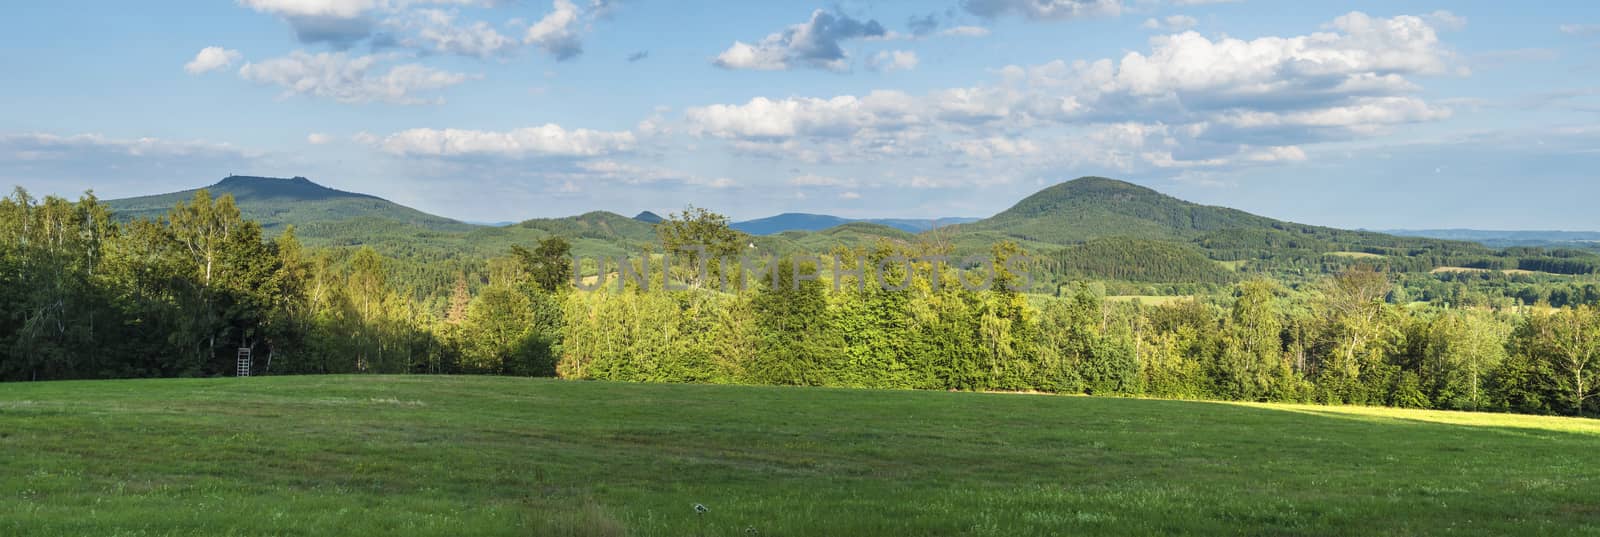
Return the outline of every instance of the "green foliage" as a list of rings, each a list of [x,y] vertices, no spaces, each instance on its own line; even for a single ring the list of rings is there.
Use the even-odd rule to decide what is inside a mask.
[[[520,246],[512,246],[512,254],[523,263],[523,269],[540,289],[547,293],[553,293],[564,288],[572,278],[573,266],[571,259],[571,246],[564,238],[552,236],[541,240],[536,250],[530,251]]]
[[[1195,248],[1179,243],[1127,238],[1108,238],[1093,240],[1049,254],[1043,266],[1052,273],[1068,279],[1106,279],[1136,282],[1225,284],[1237,280],[1237,274],[1224,268]]]
[[[98,199],[34,199],[19,190],[0,204],[0,380],[231,375],[237,348],[253,349],[258,373],[472,373],[656,382],[737,383],[983,391],[1027,391],[1263,401],[1301,401],[1591,415],[1599,414],[1600,324],[1600,284],[1581,276],[1481,271],[1425,273],[1437,264],[1485,260],[1500,267],[1535,259],[1587,264],[1588,251],[1521,248],[1492,252],[1471,245],[1293,225],[1181,202],[1110,180],[1082,180],[1048,190],[995,220],[1020,226],[944,228],[917,235],[863,222],[822,231],[752,238],[731,230],[722,216],[694,207],[657,225],[604,213],[461,231],[404,228],[373,241],[330,246],[293,225],[273,239],[249,216],[255,204],[199,191],[159,217],[119,221]],[[1062,237],[1013,233],[1086,204],[1170,231],[1163,239],[1126,234],[1048,246]],[[633,254],[635,267],[651,266],[648,279],[583,293],[570,288],[569,254]],[[764,270],[714,263],[703,282],[693,265],[751,250],[765,252],[833,252],[838,266],[791,254]],[[992,288],[975,288],[982,276],[955,259],[986,252],[997,264]],[[1106,294],[1150,290],[1193,293],[1190,299],[1129,302]],[[288,181],[316,202],[365,198]],[[1023,268],[1008,265],[1043,244],[1054,252]],[[381,226],[384,217],[367,215],[345,230]],[[584,265],[583,276],[612,276],[609,266]],[[757,283],[752,289],[723,288],[721,278]],[[1040,271],[1051,277],[1029,289],[1025,282]],[[652,239],[662,239],[664,253],[645,249]]]

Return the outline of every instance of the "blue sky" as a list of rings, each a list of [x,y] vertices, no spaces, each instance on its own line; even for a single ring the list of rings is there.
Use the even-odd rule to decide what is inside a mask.
[[[638,0],[263,0],[138,3],[67,0],[13,9],[0,23],[0,68],[12,74],[0,88],[0,180],[43,194],[124,197],[203,186],[229,174],[305,176],[332,187],[375,194],[428,211],[472,221],[516,220],[597,210],[665,212],[693,203],[743,219],[791,211],[859,217],[986,216],[1049,184],[1088,174],[1126,179],[1190,200],[1314,224],[1371,228],[1600,229],[1600,7],[1590,2],[1322,2],[1182,0],[984,0],[841,2],[721,2]]]

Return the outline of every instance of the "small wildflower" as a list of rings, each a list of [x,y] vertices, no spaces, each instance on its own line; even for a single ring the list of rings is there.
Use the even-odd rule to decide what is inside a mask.
[[[709,510],[705,505],[696,503],[698,504],[694,504],[694,509],[697,514],[702,515],[706,514]]]

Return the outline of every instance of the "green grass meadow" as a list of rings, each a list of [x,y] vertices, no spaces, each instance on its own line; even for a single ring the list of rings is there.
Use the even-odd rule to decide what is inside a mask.
[[[1600,535],[1600,424],[1590,420],[1462,413],[1024,395],[580,382],[483,377],[321,376],[0,384],[0,536],[735,536],[1354,535]]]

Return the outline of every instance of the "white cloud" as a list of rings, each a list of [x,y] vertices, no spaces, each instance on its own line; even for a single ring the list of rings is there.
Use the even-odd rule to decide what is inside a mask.
[[[1040,153],[1041,148],[1034,142],[1025,138],[1010,138],[1002,136],[992,136],[987,138],[955,141],[951,144],[952,148],[969,157],[981,160],[990,160],[998,158],[1009,158]]]
[[[506,26],[527,26],[522,36],[507,36],[489,21],[458,21],[459,13],[454,9],[435,9],[428,6],[464,6],[491,7],[509,2],[505,0],[238,0],[239,4],[259,12],[278,16],[290,25],[302,43],[326,43],[340,50],[350,49],[364,42],[376,49],[399,46],[424,51],[483,58],[507,55],[524,46],[536,46],[561,61],[582,54],[582,35],[589,30],[589,24],[608,10],[613,0],[583,0],[582,6],[570,0],[552,0],[552,9],[530,26],[516,18],[506,22]]]
[[[853,200],[860,199],[861,195],[854,191],[846,191],[841,193],[837,196],[843,200]]]
[[[1172,15],[1161,19],[1149,18],[1142,25],[1143,28],[1170,32],[1187,30],[1198,25],[1198,20],[1192,17],[1184,15]]]
[[[1306,153],[1300,148],[1296,146],[1274,146],[1251,151],[1244,157],[1251,161],[1264,162],[1289,161],[1303,161],[1307,159]]]
[[[332,137],[326,134],[320,133],[310,133],[307,137],[307,141],[309,144],[318,145],[326,144],[332,141]]]
[[[856,180],[852,179],[847,179],[811,174],[806,174],[793,177],[786,182],[792,186],[815,187],[854,187],[858,184]]]
[[[311,16],[349,18],[362,15],[382,5],[381,0],[239,0],[240,4],[260,12],[270,13],[283,16]]]
[[[229,144],[204,141],[179,141],[148,137],[129,139],[112,138],[99,134],[82,134],[66,136],[40,133],[0,135],[0,147],[9,152],[10,157],[20,161],[35,161],[79,158],[87,153],[133,157],[250,157],[256,155]]]
[[[184,70],[191,74],[196,75],[227,67],[242,58],[240,51],[214,46],[204,48],[197,53],[194,59],[184,65]]]
[[[940,31],[939,34],[944,36],[967,37],[984,37],[990,35],[991,31],[987,28],[979,26],[958,26],[945,29]]]
[[[390,21],[392,26],[413,31],[418,48],[444,53],[483,58],[506,55],[520,47],[522,43],[499,32],[486,22],[479,21],[457,25],[457,14],[437,9],[421,9]]]
[[[847,136],[864,129],[893,129],[922,120],[912,110],[914,104],[908,96],[900,92],[878,91],[864,97],[842,96],[829,99],[805,98],[791,98],[776,100],[758,97],[743,105],[719,105],[691,108],[685,111],[692,133],[729,138],[763,138],[820,135]]]
[[[553,0],[553,10],[527,29],[524,39],[525,43],[537,46],[558,60],[570,59],[582,53],[582,45],[579,33],[580,9],[570,0]]]
[[[912,51],[893,50],[895,51],[880,51],[868,61],[868,69],[875,71],[883,72],[913,70],[918,64],[920,58]]]
[[[1120,0],[963,0],[962,5],[967,12],[983,17],[995,17],[1010,14],[1017,14],[1033,20],[1062,20],[1101,16],[1119,16],[1123,7]]]
[[[574,178],[589,180],[597,180],[627,184],[646,184],[668,182],[718,189],[737,187],[737,182],[725,177],[708,177],[650,165],[640,165],[610,160],[592,160],[577,163],[578,172],[573,174]]]
[[[1150,49],[1093,61],[1057,61],[1029,67],[1009,66],[999,70],[1001,83],[934,90],[920,96],[885,90],[862,96],[755,98],[741,104],[717,104],[686,109],[684,119],[689,133],[731,140],[729,147],[745,155],[820,163],[896,158],[953,159],[959,165],[1062,161],[1129,170],[1144,165],[1163,167],[1211,167],[1298,161],[1305,155],[1302,145],[1374,136],[1400,124],[1436,121],[1451,117],[1450,109],[1420,98],[1414,76],[1460,74],[1455,55],[1441,43],[1427,18],[1412,16],[1376,18],[1356,12],[1336,18],[1321,31],[1294,37],[1208,38],[1192,31],[1150,38]],[[1059,129],[1082,129],[1088,138],[1048,140],[1041,133],[1059,137]]]
[[[713,64],[726,69],[771,70],[785,70],[798,66],[840,71],[849,70],[848,54],[840,44],[845,40],[886,37],[889,33],[875,20],[864,21],[818,9],[807,22],[794,25],[781,32],[771,34],[753,45],[737,41],[713,59]]]
[[[401,64],[380,72],[380,64],[395,56],[389,55],[350,56],[342,52],[309,54],[303,51],[295,51],[288,56],[245,65],[238,71],[241,78],[259,84],[283,87],[285,96],[302,95],[328,98],[347,103],[362,103],[378,101],[402,104],[415,104],[429,102],[415,94],[421,92],[434,91],[460,84],[471,76],[439,70],[417,64]]]
[[[613,132],[584,129],[566,129],[554,123],[541,126],[516,129],[502,132],[455,129],[410,129],[392,134],[383,139],[380,145],[384,151],[399,156],[452,157],[481,156],[508,158],[521,158],[533,156],[560,156],[581,157],[605,155],[629,150],[636,144],[635,136],[628,131]]]

